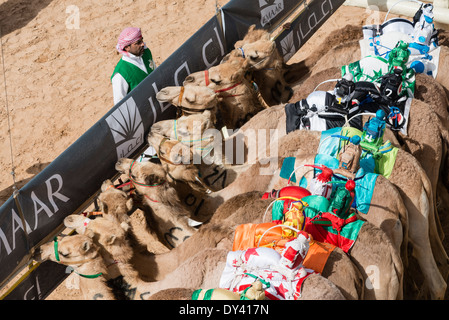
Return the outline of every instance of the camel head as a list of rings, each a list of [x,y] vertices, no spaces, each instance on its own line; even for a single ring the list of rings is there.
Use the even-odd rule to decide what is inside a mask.
[[[150,144],[157,150],[157,146],[160,145],[161,136],[173,140],[179,141],[187,145],[195,145],[200,144],[202,145],[207,142],[203,135],[206,130],[214,128],[215,115],[210,110],[206,110],[201,113],[197,113],[189,115],[184,115],[177,119],[172,119],[160,121],[152,125],[148,138]],[[155,144],[150,141],[151,139]]]
[[[232,59],[234,57],[241,57],[246,58],[250,66],[254,70],[260,70],[271,67],[277,67],[282,64],[282,60],[276,48],[275,42],[271,40],[256,40],[258,41],[243,44],[242,46],[238,46],[239,41],[236,43],[236,47],[230,54],[228,59]]]
[[[113,184],[111,180],[107,179],[102,183],[101,190],[102,191],[98,197],[99,206],[105,217],[112,217],[116,219],[121,223],[123,223],[122,227],[126,230],[129,228],[129,219],[128,212],[132,211],[133,205],[133,200],[124,190],[116,188]]]
[[[220,96],[222,92],[229,90],[235,85],[242,82],[250,65],[248,61],[242,57],[233,57],[232,59],[228,59],[222,63],[207,70],[195,72],[186,77],[183,83],[185,85],[189,85],[206,86],[212,89]]]
[[[86,260],[91,260],[97,257],[99,248],[94,244],[93,239],[86,235],[80,234],[64,237],[61,239],[55,239],[55,240],[42,245],[35,253],[33,258],[37,261],[52,261],[66,265],[82,265]]]
[[[135,160],[127,158],[120,158],[116,163],[115,167],[117,171],[129,177],[132,182],[136,188],[138,190],[142,188],[161,185],[166,181],[166,173],[162,166],[155,164],[151,162],[136,162]]]
[[[211,89],[205,86],[198,86],[188,85],[186,86],[169,86],[164,88],[157,93],[156,97],[158,101],[170,103],[183,111],[184,114],[189,114],[201,112],[205,110],[215,110],[218,103],[218,99],[216,93]]]
[[[129,250],[130,248],[127,238],[127,233],[117,221],[118,220],[112,220],[102,217],[98,217],[92,220],[82,215],[73,214],[68,216],[64,219],[65,227],[76,230],[80,234],[84,234],[93,240],[95,244],[99,246],[103,257],[121,261],[125,261],[130,259],[132,255],[132,250]]]
[[[177,140],[171,140],[167,138],[162,135],[154,133],[150,133],[148,136],[148,141],[156,150],[159,159],[163,162],[174,165],[189,164],[193,163],[193,153],[190,146],[184,144]]]

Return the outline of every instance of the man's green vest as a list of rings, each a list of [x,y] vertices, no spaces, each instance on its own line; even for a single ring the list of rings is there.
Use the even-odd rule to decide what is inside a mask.
[[[153,63],[151,51],[146,47],[142,56],[145,67],[149,71],[148,74],[143,71],[138,67],[133,64],[122,59],[117,64],[111,77],[111,81],[116,73],[119,73],[125,80],[129,84],[128,93],[138,85],[144,78],[150,74],[153,70],[154,63]]]

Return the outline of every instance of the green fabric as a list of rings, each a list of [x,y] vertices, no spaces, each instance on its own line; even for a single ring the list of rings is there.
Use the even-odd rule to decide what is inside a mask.
[[[388,152],[383,154],[381,158],[375,161],[376,166],[375,168],[375,172],[380,174],[389,179],[393,170],[397,155],[398,151],[398,148],[394,147],[393,148],[390,152]]]
[[[278,200],[273,203],[272,214],[272,220],[275,221],[282,221],[283,219],[284,213],[283,215],[284,205],[284,201],[282,200]]]
[[[193,299],[191,300],[198,300],[199,295],[202,290],[203,289],[197,289],[199,290],[195,290],[193,293],[191,298]]]
[[[309,206],[305,208],[304,213],[306,219],[312,219],[320,212],[326,212],[329,206],[329,202],[325,197],[313,195],[304,197],[303,200],[308,203]],[[345,225],[340,232],[340,236],[347,239],[355,241],[362,226],[364,222],[363,220],[357,220]],[[321,227],[328,232],[333,234],[338,235],[338,231],[331,226],[326,225],[322,223]],[[353,216],[355,214],[351,214],[348,218]]]
[[[211,300],[211,299],[214,289],[210,289],[206,291],[204,295],[203,300]],[[202,290],[203,289],[198,289],[193,292],[191,299],[194,300],[198,300],[200,294]]]
[[[295,157],[288,157],[284,159],[283,162],[280,173],[280,177],[288,180],[289,179],[291,174],[294,170],[295,166]],[[291,179],[292,183],[296,183],[296,177],[294,173]]]
[[[129,84],[128,93],[132,90],[154,70],[150,66],[150,61],[152,65],[152,56],[151,52],[148,48],[144,50],[142,57],[145,66],[148,71],[148,73],[145,72],[138,67],[131,63],[121,59],[116,66],[111,77],[111,81],[116,73],[119,73],[125,80]]]
[[[343,77],[347,73],[351,73],[354,78],[353,82],[367,81],[380,84],[382,76],[390,72],[390,67],[387,60],[383,57],[370,55],[363,58],[362,59],[341,67],[341,73]],[[403,73],[402,80],[403,90],[400,96],[406,95],[409,97],[413,98],[415,87],[415,74],[413,69],[407,68]]]

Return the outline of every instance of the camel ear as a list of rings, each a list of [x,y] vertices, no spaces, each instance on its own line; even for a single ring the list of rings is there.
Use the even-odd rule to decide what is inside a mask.
[[[241,48],[243,46],[244,42],[243,40],[239,40],[235,42],[234,47],[236,49]]]
[[[101,211],[106,214],[108,213],[108,205],[105,203],[101,201],[99,203],[100,211]]]
[[[127,211],[131,211],[132,210],[134,203],[133,205],[133,200],[134,199],[130,198],[126,201],[126,205]]]
[[[115,241],[117,237],[115,236],[117,235],[112,235],[110,236],[109,236],[107,240],[107,244],[112,245]]]

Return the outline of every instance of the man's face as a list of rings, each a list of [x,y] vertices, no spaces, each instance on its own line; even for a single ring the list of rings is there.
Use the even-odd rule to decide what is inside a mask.
[[[141,38],[132,44],[127,46],[124,48],[125,50],[126,51],[133,54],[137,56],[141,56],[143,54],[144,50],[144,46],[143,37]]]

